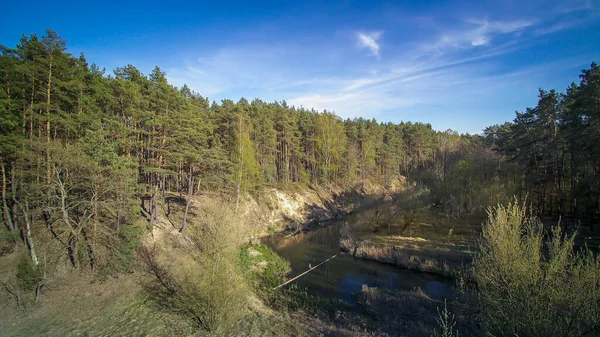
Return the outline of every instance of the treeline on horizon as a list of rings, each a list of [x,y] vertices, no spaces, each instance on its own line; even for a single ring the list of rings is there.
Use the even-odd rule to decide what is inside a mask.
[[[72,266],[88,265],[93,271],[118,272],[130,268],[136,239],[141,234],[133,222],[143,203],[144,214],[152,225],[167,192],[179,193],[188,205],[194,195],[210,192],[230,197],[237,205],[244,194],[260,192],[263,187],[294,183],[312,186],[355,188],[370,182],[386,186],[402,176],[431,190],[432,203],[456,215],[486,207],[516,195],[527,199],[541,214],[593,220],[600,209],[599,162],[600,71],[595,63],[581,74],[581,82],[570,86],[565,93],[540,91],[539,105],[516,115],[515,121],[487,128],[482,135],[461,135],[450,130],[441,132],[424,123],[381,123],[360,118],[342,120],[333,113],[288,106],[284,101],[268,103],[257,99],[212,103],[185,85],[181,89],[170,85],[158,66],[147,77],[132,65],[117,68],[111,76],[81,56],[75,57],[67,52],[66,41],[49,29],[41,39],[35,35],[23,36],[16,48],[1,46],[0,63],[0,158],[2,178],[2,217],[6,242],[24,243],[34,264],[38,263],[36,237],[42,244],[63,247]]]

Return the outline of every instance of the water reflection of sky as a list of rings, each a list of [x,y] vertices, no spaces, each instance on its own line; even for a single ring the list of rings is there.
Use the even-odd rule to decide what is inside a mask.
[[[438,276],[399,268],[376,262],[359,259],[343,254],[295,281],[299,287],[303,288],[313,295],[341,299],[353,305],[357,304],[355,294],[361,293],[363,285],[392,289],[407,290],[412,290],[418,287],[434,298],[443,298],[451,295],[451,290],[446,280]],[[339,233],[342,223],[338,222],[326,227],[286,239],[280,236],[266,238],[264,242],[289,261],[292,268],[291,277],[299,274],[327,259],[333,255],[339,252]]]
[[[346,277],[342,281],[340,285],[341,290],[342,294],[338,298],[350,303],[352,304],[357,300],[351,295],[360,293],[362,289],[363,284],[368,284],[367,280],[364,278],[356,277],[351,274],[346,274]]]

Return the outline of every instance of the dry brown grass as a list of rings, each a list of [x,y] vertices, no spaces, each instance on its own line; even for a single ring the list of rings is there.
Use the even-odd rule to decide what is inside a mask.
[[[448,277],[458,277],[464,266],[470,264],[475,253],[481,229],[481,224],[485,218],[481,215],[473,215],[458,219],[453,219],[432,211],[422,211],[417,213],[412,223],[404,229],[400,226],[390,226],[391,230],[381,229],[376,232],[359,228],[349,231],[340,243],[341,248],[358,257],[395,265],[403,268],[439,274]]]
[[[110,278],[103,282],[83,273],[72,273],[67,283],[54,285],[46,288],[38,304],[32,307],[28,316],[24,315],[8,302],[0,313],[0,335],[5,336],[157,336],[186,335],[192,332],[189,325],[179,317],[155,310],[146,304],[147,299],[139,284],[139,274],[123,275],[118,278]]]
[[[440,328],[437,320],[439,308],[444,309],[444,302],[432,299],[419,288],[412,290],[391,291],[372,287],[364,286],[358,297],[360,302],[365,310],[376,321],[376,331],[378,335],[397,336],[434,336]],[[470,321],[469,315],[465,315],[465,307],[458,301],[448,302],[448,308],[456,319],[456,327],[459,331],[459,335],[470,336],[480,335],[479,326]]]
[[[305,332],[307,336],[351,337],[358,337],[381,336],[383,334],[368,330],[363,324],[364,318],[356,315],[347,315],[339,311],[333,314],[332,317],[322,317],[318,315],[311,315],[302,311],[297,311],[290,316],[295,319]]]
[[[382,246],[365,242],[361,242],[357,244],[353,244],[351,240],[341,240],[341,248],[350,252],[360,258],[368,259],[390,264],[400,267],[418,271],[434,273],[449,277],[455,277],[456,269],[451,268],[446,262],[439,258],[428,257],[424,256],[423,252],[416,252],[412,254],[413,250],[408,250],[392,246]]]

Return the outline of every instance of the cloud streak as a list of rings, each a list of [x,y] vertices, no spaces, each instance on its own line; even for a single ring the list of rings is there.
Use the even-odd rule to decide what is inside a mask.
[[[461,132],[477,132],[476,119],[481,127],[512,118],[513,110],[526,108],[535,97],[537,88],[543,84],[544,74],[558,72],[569,67],[580,67],[590,61],[582,58],[570,62],[539,58],[524,63],[519,58],[543,38],[560,31],[575,28],[592,20],[577,21],[572,17],[560,17],[568,14],[554,14],[550,17],[491,18],[484,16],[474,19],[445,22],[412,38],[404,28],[395,30],[383,24],[376,30],[350,29],[322,40],[310,39],[299,41],[290,40],[283,43],[254,43],[250,41],[234,46],[226,46],[188,61],[187,67],[167,69],[168,78],[178,86],[184,83],[212,99],[245,97],[249,99],[258,98],[265,100],[287,100],[288,104],[312,109],[333,111],[343,118],[362,117],[375,117],[381,121],[419,120],[429,122],[440,129],[453,128]],[[462,125],[453,114],[471,114]],[[382,37],[385,28],[385,58],[382,58]],[[366,57],[361,50],[376,58],[378,62]],[[511,58],[520,61],[509,65]]]
[[[367,33],[363,32],[359,32],[357,35],[357,39],[360,47],[365,48],[369,50],[371,54],[377,58],[380,58],[380,43],[378,42],[383,32],[373,32]]]
[[[474,47],[489,46],[496,37],[520,32],[535,24],[535,20],[494,21],[485,20],[468,20],[460,22],[458,27],[442,33],[438,39],[432,43],[422,45],[423,52],[444,53],[457,49],[466,49]]]

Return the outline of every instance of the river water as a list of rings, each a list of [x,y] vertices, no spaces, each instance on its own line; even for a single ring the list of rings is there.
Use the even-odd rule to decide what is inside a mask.
[[[436,275],[399,268],[374,261],[359,259],[347,254],[340,254],[334,259],[322,265],[293,282],[300,287],[306,289],[309,294],[343,300],[353,305],[358,304],[353,294],[360,293],[363,285],[399,290],[412,290],[419,287],[430,296],[439,299],[450,297],[452,293],[449,280]],[[335,220],[328,222],[326,226],[287,238],[280,235],[264,238],[263,242],[284,258],[290,262],[292,270],[289,276],[291,278],[301,273],[340,252],[339,246],[340,230],[348,220]]]

